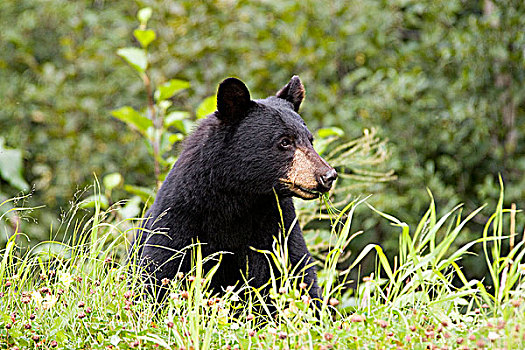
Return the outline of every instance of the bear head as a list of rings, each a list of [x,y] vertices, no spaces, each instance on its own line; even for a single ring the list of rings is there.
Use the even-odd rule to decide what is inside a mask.
[[[270,193],[274,190],[281,196],[293,196],[305,199],[313,199],[329,191],[338,174],[313,148],[313,136],[298,113],[300,105],[304,98],[305,90],[300,78],[295,76],[275,95],[261,100],[252,100],[248,89],[243,82],[235,78],[228,78],[219,85],[217,96],[217,110],[214,115],[218,121],[215,136],[219,135],[225,151],[218,156],[222,163],[220,168],[225,172],[224,176],[232,178],[230,183],[243,187],[242,192]]]

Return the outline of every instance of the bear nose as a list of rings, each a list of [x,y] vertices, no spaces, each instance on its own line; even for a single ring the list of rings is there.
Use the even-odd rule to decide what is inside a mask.
[[[332,167],[329,171],[324,174],[320,176],[319,181],[322,186],[325,190],[327,192],[331,188],[333,183],[337,178],[338,177],[337,172]]]

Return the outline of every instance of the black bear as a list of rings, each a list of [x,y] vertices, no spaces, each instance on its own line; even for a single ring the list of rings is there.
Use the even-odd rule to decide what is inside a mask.
[[[312,145],[312,135],[297,112],[304,97],[304,88],[299,78],[295,76],[276,95],[260,100],[252,100],[245,84],[236,78],[228,78],[219,85],[217,96],[217,111],[207,117],[185,142],[182,153],[163,183],[149,212],[138,242],[139,262],[154,279],[158,286],[163,278],[173,279],[179,271],[188,272],[191,268],[190,253],[184,248],[200,241],[203,257],[223,251],[221,264],[212,279],[211,287],[216,290],[247,280],[250,286],[260,287],[270,280],[270,265],[265,255],[255,250],[272,250],[273,238],[279,235],[283,220],[285,232],[290,234],[287,241],[290,263],[301,272],[313,298],[319,297],[316,272],[296,218],[292,197],[312,199],[329,190],[337,176],[336,171],[316,153]]]

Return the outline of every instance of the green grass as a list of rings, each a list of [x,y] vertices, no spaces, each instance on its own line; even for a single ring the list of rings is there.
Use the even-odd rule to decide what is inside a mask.
[[[129,348],[204,349],[347,349],[499,348],[516,349],[525,347],[524,321],[525,273],[523,241],[513,244],[508,255],[503,255],[502,246],[509,241],[509,229],[504,226],[503,216],[511,211],[503,208],[503,189],[500,202],[477,240],[458,248],[454,243],[464,227],[482,208],[464,216],[460,206],[438,218],[433,200],[417,227],[411,229],[403,222],[371,207],[370,215],[379,215],[393,224],[392,234],[399,235],[399,255],[388,259],[379,245],[369,244],[356,257],[348,271],[337,271],[336,264],[349,242],[359,233],[352,232],[352,216],[356,207],[366,205],[364,200],[352,202],[332,218],[333,245],[319,274],[323,290],[321,308],[316,313],[306,292],[288,266],[286,249],[279,248],[287,236],[277,237],[274,251],[262,252],[275,261],[285,279],[273,278],[268,282],[272,289],[270,299],[264,299],[258,291],[242,285],[229,287],[223,295],[211,295],[207,288],[213,271],[203,275],[199,245],[194,247],[194,272],[165,283],[170,287],[168,302],[159,309],[137,284],[139,272],[124,256],[136,222],[119,218],[116,204],[104,212],[97,203],[90,217],[78,215],[82,204],[75,206],[61,227],[51,231],[67,233],[75,243],[48,241],[29,248],[25,234],[14,229],[0,255],[0,348],[123,349]],[[481,245],[490,273],[484,281],[466,280],[459,261],[475,245]],[[370,253],[377,257],[376,272],[362,279],[356,290],[348,291],[342,288],[350,270],[358,268],[361,260]],[[276,312],[270,315],[266,303],[271,303]],[[22,209],[12,208],[2,219]]]

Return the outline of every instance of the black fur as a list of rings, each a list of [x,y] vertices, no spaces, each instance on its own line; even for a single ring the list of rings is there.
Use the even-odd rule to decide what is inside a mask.
[[[280,147],[279,141],[284,137],[294,138],[294,146],[307,148],[318,157],[311,145],[311,135],[302,119],[296,112],[304,95],[304,89],[299,79],[295,76],[278,94],[262,100],[251,100],[248,90],[240,80],[230,78],[221,83],[218,92],[218,111],[208,116],[188,139],[178,160],[164,182],[149,212],[142,239],[138,239],[140,262],[154,277],[157,284],[164,278],[173,279],[178,271],[188,272],[191,267],[190,252],[174,257],[174,253],[198,241],[202,243],[203,257],[221,251],[231,252],[224,255],[219,269],[212,280],[212,287],[218,290],[241,281],[243,273],[252,286],[258,287],[269,281],[270,273],[267,257],[251,249],[272,250],[273,237],[279,235],[281,220],[274,191],[278,194],[287,233],[296,216],[291,193],[280,181],[287,173],[292,163],[293,153]],[[288,241],[291,264],[299,266],[299,271],[313,262],[305,243],[300,227],[295,223]],[[319,295],[315,267],[308,267],[303,279],[310,287],[310,295],[316,299]]]

